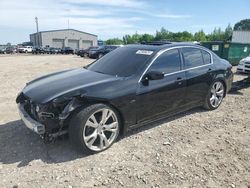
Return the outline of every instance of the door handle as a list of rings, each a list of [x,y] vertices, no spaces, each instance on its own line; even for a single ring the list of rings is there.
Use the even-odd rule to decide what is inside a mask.
[[[207,72],[209,73],[213,71],[212,70],[210,67]]]
[[[183,78],[179,77],[178,77],[175,82],[179,85],[182,85]]]
[[[176,82],[180,82],[184,80],[180,77],[179,76],[176,80]]]

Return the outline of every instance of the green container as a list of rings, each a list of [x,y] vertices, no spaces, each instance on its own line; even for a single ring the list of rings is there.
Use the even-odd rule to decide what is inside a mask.
[[[228,54],[228,59],[232,65],[238,65],[239,61],[244,58],[250,55],[250,44],[231,43]]]
[[[220,57],[227,60],[233,65],[238,65],[239,61],[244,58],[250,55],[250,44],[235,43],[227,42],[218,42],[214,41],[216,42],[203,42],[201,45],[211,50],[215,53]]]

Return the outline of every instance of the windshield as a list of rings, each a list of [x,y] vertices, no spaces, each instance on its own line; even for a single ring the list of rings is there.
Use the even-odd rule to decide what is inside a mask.
[[[153,52],[154,51],[142,50],[129,47],[121,47],[107,54],[100,59],[86,67],[88,70],[101,73],[106,74],[122,77],[126,77],[130,76],[134,74],[144,66],[149,58],[152,56]]]
[[[100,47],[89,47],[89,51],[90,50],[98,49]]]
[[[100,49],[104,48],[102,45],[101,47],[91,48],[90,51],[98,51]]]

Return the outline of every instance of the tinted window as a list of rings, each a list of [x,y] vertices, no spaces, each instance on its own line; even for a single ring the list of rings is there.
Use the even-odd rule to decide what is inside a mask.
[[[172,73],[180,70],[181,68],[181,63],[180,59],[179,52],[177,49],[173,49],[175,50],[172,50],[165,52],[157,58],[150,68],[150,71],[158,71],[162,72],[166,74],[168,73]]]
[[[221,62],[221,58],[217,55],[216,55],[214,52],[212,57],[213,59],[213,63],[215,63],[216,64]]]
[[[125,77],[130,76],[134,74],[144,66],[147,62],[147,60],[153,56],[153,54],[148,55],[137,53],[139,49],[128,47],[122,47],[115,50],[114,50],[104,56],[103,57],[87,67],[86,68],[91,71],[98,72],[111,75]]]
[[[185,68],[191,68],[203,65],[203,59],[202,54],[200,49],[192,48],[182,48],[182,51],[185,63]]]
[[[210,64],[211,62],[211,57],[209,53],[203,50],[202,49],[203,61],[204,59],[204,64]]]

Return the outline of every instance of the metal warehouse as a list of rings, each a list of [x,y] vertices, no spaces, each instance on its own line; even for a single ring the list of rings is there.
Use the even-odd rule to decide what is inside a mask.
[[[71,47],[72,49],[87,48],[91,46],[97,46],[97,35],[92,34],[72,29],[64,29],[60,30],[42,31],[41,32],[30,34],[30,40],[33,44],[34,46],[51,47],[60,48],[67,47]]]
[[[232,42],[241,43],[246,43],[250,44],[250,31],[234,31],[233,34],[232,38]]]

